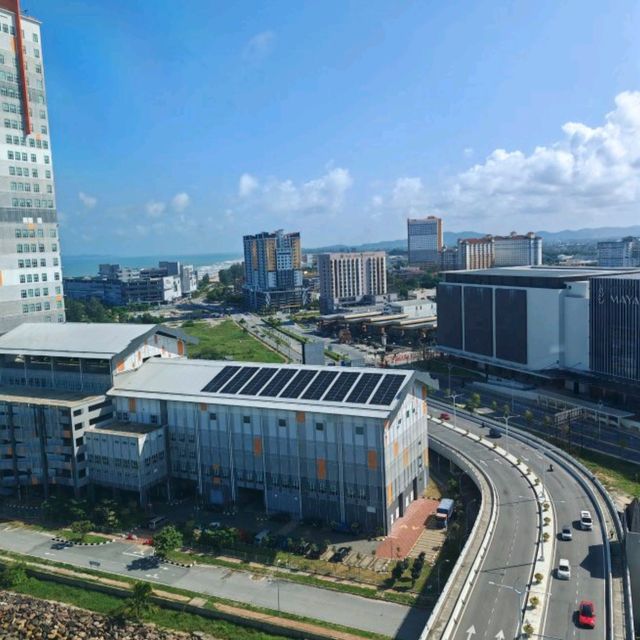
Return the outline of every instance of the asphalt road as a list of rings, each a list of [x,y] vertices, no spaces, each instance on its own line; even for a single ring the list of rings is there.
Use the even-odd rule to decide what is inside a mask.
[[[213,566],[198,566],[187,568],[158,563],[150,557],[153,552],[149,547],[118,541],[103,546],[63,546],[53,541],[47,534],[4,524],[0,528],[0,548],[58,562],[62,562],[83,568],[90,568],[90,561],[100,562],[99,570],[215,596],[261,607],[277,610],[279,602],[282,611],[399,638],[403,640],[414,640],[418,638],[428,618],[428,611],[289,582]]]
[[[592,532],[582,531],[578,528],[579,510],[588,509],[595,517],[595,509],[576,480],[571,475],[556,464],[553,472],[544,471],[549,464],[543,452],[513,439],[502,435],[500,445],[519,457],[544,481],[550,494],[558,531],[566,524],[572,526],[573,540],[569,542],[555,541],[553,568],[557,568],[560,557],[569,560],[572,572],[571,579],[566,581],[553,578],[547,600],[546,626],[542,629],[546,639],[601,639],[605,637],[605,592],[603,543],[597,521]],[[517,525],[510,511],[504,511],[510,501],[504,491],[524,495],[521,491],[513,491],[520,486],[513,478],[514,470],[505,475],[506,463],[502,462],[490,465],[491,454],[486,448],[434,424],[432,432],[440,437],[443,431],[449,433],[449,437],[463,441],[467,453],[475,452],[473,457],[486,467],[491,466],[492,476],[500,497],[500,521],[511,522],[506,531],[497,529],[489,556],[495,546],[498,555],[511,545],[512,533],[510,529]],[[472,609],[479,620],[487,619],[488,606],[494,587],[489,582],[499,582],[490,576],[492,561],[486,560],[474,592],[478,605]],[[598,618],[595,630],[580,629],[574,621],[578,602],[583,599],[593,601]],[[474,422],[458,415],[458,425],[484,436],[489,434]],[[515,594],[503,588],[501,608],[515,610]],[[474,623],[478,634],[472,639],[495,638],[498,631],[493,627],[483,635],[479,623]],[[535,516],[532,510],[526,525],[531,535],[535,535]],[[471,626],[463,621],[456,637],[467,639],[466,630]],[[515,585],[514,581],[505,577],[501,584]],[[439,409],[433,408],[434,415],[439,414]],[[504,628],[505,638],[511,637]],[[530,499],[527,503],[533,508],[534,504]]]

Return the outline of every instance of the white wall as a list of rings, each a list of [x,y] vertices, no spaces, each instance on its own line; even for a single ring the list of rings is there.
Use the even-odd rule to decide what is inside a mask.
[[[549,368],[557,368],[563,352],[561,330],[561,301],[562,291],[554,289],[542,289],[528,288],[527,293],[527,338],[528,360],[527,368],[531,370],[539,370]]]

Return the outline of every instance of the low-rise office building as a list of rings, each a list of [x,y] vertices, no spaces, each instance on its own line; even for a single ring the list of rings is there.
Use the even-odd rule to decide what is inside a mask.
[[[164,428],[157,425],[111,421],[106,425],[96,424],[85,431],[86,451],[86,462],[89,473],[89,482],[98,485],[138,493],[141,504],[146,504],[149,490],[159,484],[168,482],[165,434]]]
[[[218,504],[234,503],[252,497],[261,501],[268,513],[285,512],[297,517],[314,517],[345,524],[357,523],[368,530],[387,530],[413,500],[422,495],[428,478],[426,391],[410,371],[385,372],[351,368],[347,371],[322,367],[250,364],[181,360],[149,361],[137,371],[117,376],[109,395],[113,397],[118,421],[166,427],[170,478],[191,482],[205,501]]]
[[[443,273],[443,280],[438,286],[438,348],[446,353],[471,360],[488,370],[501,369],[544,374],[565,370],[636,383],[640,382],[640,350],[638,336],[640,315],[640,270],[610,270],[595,268],[519,267]]]
[[[52,324],[26,323],[0,337],[0,491],[9,494],[35,490],[46,497],[54,485],[67,487],[77,495],[88,483],[85,435],[88,429],[110,423],[113,418],[112,402],[106,394],[118,374],[138,368],[148,359],[178,357],[184,354],[186,338],[179,332],[157,325],[68,323]]]

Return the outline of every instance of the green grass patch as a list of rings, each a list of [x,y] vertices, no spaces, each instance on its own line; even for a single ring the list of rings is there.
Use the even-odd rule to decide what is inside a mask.
[[[640,466],[632,463],[628,462],[600,453],[589,451],[586,449],[572,455],[586,466],[594,473],[607,489],[619,491],[634,497],[640,498]]]
[[[211,359],[221,359],[228,358],[241,361],[254,362],[283,363],[285,359],[279,354],[271,350],[232,320],[225,320],[213,326],[203,322],[194,322],[182,327],[184,332],[199,339],[199,345],[189,345],[188,350],[190,358]]]
[[[95,543],[103,543],[107,541],[107,537],[97,535],[89,533],[83,536],[68,529],[59,529],[61,530],[52,531],[51,533],[56,536],[72,542]]]

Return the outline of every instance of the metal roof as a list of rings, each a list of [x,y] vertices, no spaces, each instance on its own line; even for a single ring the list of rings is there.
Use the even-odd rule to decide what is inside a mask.
[[[368,368],[289,365],[179,359],[150,359],[135,371],[115,375],[114,385],[107,395],[134,397],[224,405],[327,413],[379,418],[385,418],[394,411],[414,377],[414,371]]]
[[[565,280],[586,279],[597,276],[604,276],[622,274],[629,272],[638,271],[638,268],[616,268],[594,267],[517,266],[519,267],[494,267],[483,269],[469,270],[443,271],[445,275],[460,276],[470,275],[477,276],[503,276],[529,278],[533,277]]]
[[[149,324],[91,323],[68,323],[24,323],[0,337],[0,353],[11,354],[105,359],[110,358],[128,349],[133,342],[158,332],[184,339],[188,338],[182,332],[159,325]]]
[[[93,393],[89,394],[81,392],[77,392],[43,388],[33,388],[18,386],[2,386],[0,389],[0,402],[5,402],[34,405],[67,407],[69,408],[90,403],[98,403],[105,400],[105,396]]]

